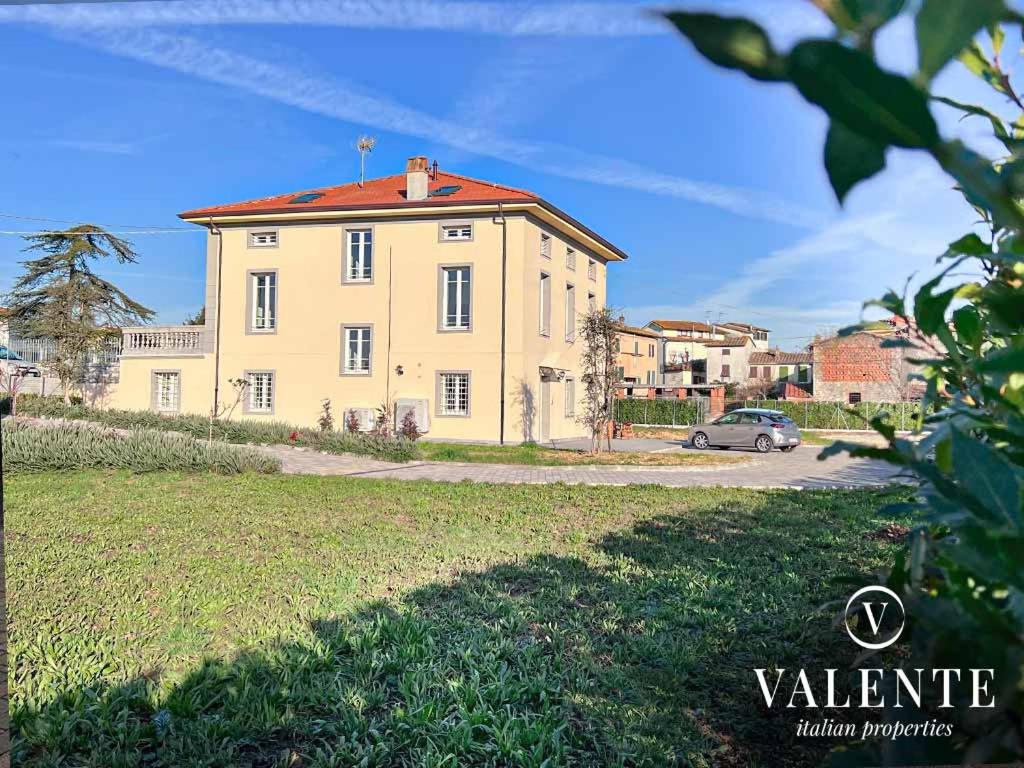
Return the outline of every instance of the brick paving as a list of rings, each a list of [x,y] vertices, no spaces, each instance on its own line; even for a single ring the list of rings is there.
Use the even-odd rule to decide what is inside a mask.
[[[470,481],[507,484],[532,484],[555,483],[598,485],[654,484],[671,487],[698,487],[705,486],[796,489],[874,487],[899,481],[896,469],[882,462],[838,456],[818,462],[819,447],[801,447],[788,454],[777,452],[755,458],[748,462],[710,467],[673,467],[589,466],[547,467],[494,464],[469,464],[449,462],[413,462],[401,464],[348,455],[338,456],[284,446],[264,446],[259,449],[280,459],[284,473],[385,479],[426,480],[446,482]]]

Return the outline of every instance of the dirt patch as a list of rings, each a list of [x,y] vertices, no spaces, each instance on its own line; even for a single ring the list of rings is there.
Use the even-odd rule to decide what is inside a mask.
[[[894,523],[888,523],[887,525],[877,530],[867,534],[866,538],[870,540],[881,540],[893,542],[903,541],[912,529],[907,526]]]

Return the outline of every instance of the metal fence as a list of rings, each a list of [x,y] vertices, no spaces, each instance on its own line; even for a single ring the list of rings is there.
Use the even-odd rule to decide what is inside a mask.
[[[56,356],[56,345],[52,339],[29,338],[20,338],[12,335],[6,346],[10,350],[24,361],[43,367]],[[88,376],[95,376],[97,371],[107,372],[119,364],[122,348],[122,338],[118,336],[107,341],[99,349],[88,352],[83,369]]]
[[[792,400],[745,400],[727,403],[726,411],[742,407],[768,408],[781,411],[802,428],[834,430],[871,430],[870,422],[875,417],[882,416],[899,431],[912,430],[921,411],[921,403],[914,401],[886,402],[863,402],[852,404],[834,401]]]
[[[708,397],[699,396],[684,399],[672,398],[624,398],[615,400],[614,416],[616,421],[640,425],[689,426],[706,422],[709,416],[710,405]]]

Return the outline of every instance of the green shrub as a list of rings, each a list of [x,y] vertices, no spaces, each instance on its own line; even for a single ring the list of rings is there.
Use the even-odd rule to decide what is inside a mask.
[[[3,424],[3,467],[6,472],[34,472],[91,468],[128,469],[137,472],[168,470],[209,471],[221,474],[234,474],[249,471],[269,474],[279,471],[280,465],[277,460],[251,449],[217,443],[207,443],[187,436],[150,430],[134,430],[126,433],[107,430],[94,425],[69,423],[35,426],[8,420]]]
[[[917,402],[864,402],[849,404],[837,401],[761,400],[729,403],[727,410],[740,407],[768,408],[780,411],[792,419],[799,427],[811,429],[860,430],[871,430],[871,419],[882,417],[883,421],[898,430],[909,430],[914,427],[922,406]]]
[[[418,452],[412,441],[402,438],[384,438],[371,435],[321,431],[302,428],[280,421],[254,421],[213,420],[212,434],[213,440],[239,444],[281,444],[308,447],[335,454],[346,453],[370,456],[382,460],[404,462],[417,458]],[[198,439],[206,439],[211,433],[210,419],[199,415],[162,415],[149,411],[98,409],[82,405],[65,406],[59,398],[20,397],[18,415],[96,422],[107,426],[125,429],[144,429],[175,432]]]
[[[699,401],[690,399],[645,399],[619,399],[615,401],[615,421],[638,424],[665,425],[690,425],[700,423],[705,419]]]

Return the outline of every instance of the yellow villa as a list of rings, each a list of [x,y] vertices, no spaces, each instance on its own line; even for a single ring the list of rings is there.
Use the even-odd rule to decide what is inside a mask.
[[[406,174],[185,212],[179,217],[207,229],[206,325],[125,328],[119,382],[107,401],[116,407],[207,415],[215,402],[222,409],[242,396],[233,418],[282,420],[300,425],[314,425],[324,399],[330,399],[338,423],[351,410],[368,429],[375,409],[384,402],[396,403],[399,421],[410,409],[428,438],[492,441],[546,440],[578,436],[584,431],[576,421],[582,390],[576,329],[579,312],[605,304],[607,264],[627,259],[626,254],[587,227],[533,193],[445,172],[420,157],[409,159]]]

